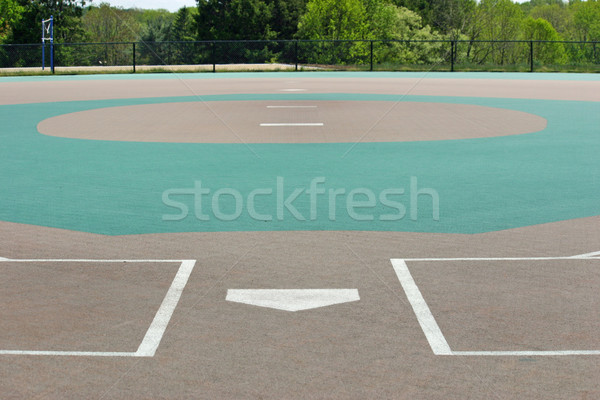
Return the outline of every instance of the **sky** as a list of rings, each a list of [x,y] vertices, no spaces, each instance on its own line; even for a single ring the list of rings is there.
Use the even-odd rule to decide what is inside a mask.
[[[192,7],[196,7],[196,0],[93,0],[93,5],[98,5],[103,2],[107,2],[113,6],[128,8],[155,9],[163,8],[173,12],[184,6]],[[515,0],[520,3],[528,0]]]

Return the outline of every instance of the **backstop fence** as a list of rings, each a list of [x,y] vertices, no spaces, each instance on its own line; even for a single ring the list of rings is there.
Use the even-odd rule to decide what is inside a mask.
[[[100,43],[54,43],[53,49],[49,44],[20,44],[0,45],[0,69],[15,68],[42,68],[42,46],[46,46],[46,52],[53,50],[55,67],[74,69],[86,67],[122,67],[126,71],[135,72],[143,66],[145,70],[165,69],[169,66],[201,66],[210,71],[243,69],[251,64],[254,69],[272,69],[301,70],[312,69],[333,70],[440,71],[575,71],[600,72],[600,42],[560,41],[524,41],[442,40],[271,40],[251,41],[138,42]]]

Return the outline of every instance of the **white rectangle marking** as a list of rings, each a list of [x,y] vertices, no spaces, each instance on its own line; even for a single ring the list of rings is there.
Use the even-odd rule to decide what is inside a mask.
[[[181,263],[178,271],[142,342],[136,352],[107,352],[85,351],[49,351],[27,350],[0,350],[0,355],[39,356],[74,356],[97,357],[153,357],[161,341],[168,324],[195,265],[196,260],[105,260],[83,259],[20,259],[16,260],[3,258],[0,258],[0,262],[36,263],[49,262],[70,262],[95,263]]]
[[[400,259],[393,259],[391,261],[397,276],[416,315],[419,323],[431,347],[434,354],[439,355],[451,355],[452,352],[443,334],[416,284],[413,279],[404,260]]]
[[[322,123],[261,123],[260,126],[263,127],[317,127],[324,126],[324,124]]]
[[[513,351],[452,351],[420,292],[407,267],[406,261],[416,262],[421,261],[513,261],[544,260],[598,260],[599,251],[579,255],[566,257],[515,257],[493,258],[416,258],[394,259],[390,260],[411,304],[423,331],[427,338],[433,351],[437,355],[472,356],[583,356],[593,356],[600,355],[600,350],[585,350]]]

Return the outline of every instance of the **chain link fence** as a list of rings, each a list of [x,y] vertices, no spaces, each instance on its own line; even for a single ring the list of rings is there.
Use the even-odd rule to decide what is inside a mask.
[[[187,66],[191,70],[244,70],[249,68],[269,70],[280,69],[423,71],[575,71],[600,72],[600,42],[536,41],[402,40],[298,40],[266,41],[131,42],[121,43],[80,43],[54,44],[54,66],[60,71],[71,71],[93,67],[95,71],[102,67],[113,67],[109,71],[167,70],[173,66]],[[0,45],[0,73],[9,69],[36,69],[42,67],[42,47],[49,54],[51,50],[50,44]],[[46,56],[47,68],[51,58]]]

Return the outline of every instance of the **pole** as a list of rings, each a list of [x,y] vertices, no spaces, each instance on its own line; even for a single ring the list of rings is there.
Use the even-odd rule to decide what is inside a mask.
[[[216,71],[216,42],[214,41],[211,43],[212,57],[213,71],[211,72],[215,73]]]
[[[295,66],[295,71],[298,71],[298,40],[297,41],[296,39],[294,48]]]
[[[51,46],[50,47],[51,69],[52,74],[56,73],[55,72],[54,59],[54,23],[53,16],[51,16],[50,19],[50,35],[51,33],[50,42]]]
[[[454,72],[455,70],[455,62],[457,50],[457,43],[456,41],[452,41],[451,48],[451,72]]]
[[[534,70],[534,61],[533,44],[533,40],[531,40],[530,43],[530,72],[533,72]]]
[[[45,20],[42,19],[42,69],[44,72],[45,68]]]
[[[133,54],[133,72],[135,75],[136,71],[136,44],[137,43],[133,42],[133,50],[132,48]]]
[[[373,71],[373,66],[374,62],[373,53],[374,53],[373,49],[374,45],[374,41],[372,39],[370,42],[370,71]]]

